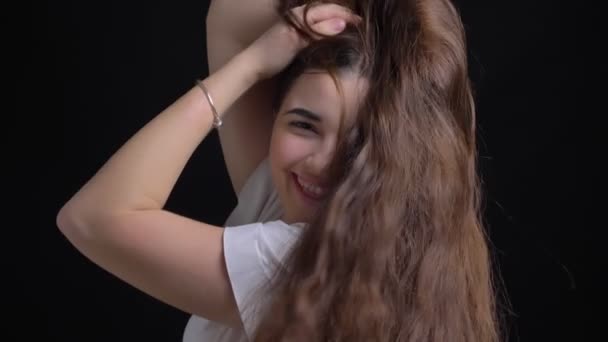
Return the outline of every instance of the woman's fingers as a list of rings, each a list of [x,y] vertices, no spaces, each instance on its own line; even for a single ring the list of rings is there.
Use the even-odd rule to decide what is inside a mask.
[[[345,7],[334,4],[322,4],[320,5],[314,5],[310,7],[306,17],[308,23],[311,27],[320,22],[335,18],[339,18],[348,22],[357,23],[361,21],[361,17],[357,16],[349,9]],[[301,23],[303,23],[304,11],[305,4],[294,8],[292,10]]]
[[[311,27],[316,33],[326,35],[334,35],[340,33],[344,28],[346,23],[344,19],[338,18],[333,18],[335,19],[324,20],[315,24]]]
[[[313,25],[319,22],[333,18],[338,17],[350,22],[356,22],[362,18],[355,15],[350,9],[334,4],[328,4],[323,6],[314,6],[309,10],[307,19],[310,25]]]
[[[313,32],[309,32],[317,38],[322,38],[318,35],[325,35],[325,36],[338,34],[342,31],[347,23],[357,24],[361,22],[362,18],[356,15],[348,8],[334,4],[317,4],[311,6],[306,14],[306,19]],[[292,9],[292,12],[298,22],[298,24],[303,30],[307,27],[303,24],[304,20],[304,12],[305,4]]]
[[[306,47],[311,41],[303,38],[298,30],[294,30],[290,24],[280,20],[252,43],[247,49],[247,54],[256,65],[258,79],[266,79],[273,76],[285,68],[293,59],[301,49]],[[310,36],[314,39],[320,39],[338,34],[343,31],[347,23],[359,24],[360,19],[347,8],[332,4],[313,5],[306,14],[308,25],[304,25],[304,11],[305,5],[293,8],[288,13],[294,24],[304,30],[310,27]]]

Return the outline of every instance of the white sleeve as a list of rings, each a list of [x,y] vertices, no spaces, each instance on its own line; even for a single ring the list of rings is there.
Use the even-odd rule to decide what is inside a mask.
[[[269,299],[263,288],[268,284],[278,266],[283,263],[286,255],[297,240],[302,228],[298,226],[291,226],[281,221],[274,221],[265,223],[255,223],[232,227],[226,227],[223,234],[224,254],[228,275],[247,337],[252,338],[260,318],[260,311]]]

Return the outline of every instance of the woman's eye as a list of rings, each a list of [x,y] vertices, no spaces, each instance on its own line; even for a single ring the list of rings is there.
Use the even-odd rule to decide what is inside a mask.
[[[300,129],[309,130],[313,132],[316,132],[314,126],[306,122],[300,121],[293,121],[289,123],[289,125]]]

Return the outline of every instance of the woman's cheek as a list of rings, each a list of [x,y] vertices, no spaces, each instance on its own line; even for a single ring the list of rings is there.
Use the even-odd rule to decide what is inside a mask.
[[[309,150],[312,143],[310,138],[299,136],[290,132],[283,132],[277,139],[275,148],[277,153],[284,164],[292,164],[296,163],[306,156],[308,150]]]

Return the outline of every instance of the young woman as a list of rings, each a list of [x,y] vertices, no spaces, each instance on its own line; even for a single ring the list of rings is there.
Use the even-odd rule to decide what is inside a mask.
[[[338,1],[331,3],[281,0],[274,15],[271,0],[238,2],[214,1],[207,20],[210,75],[136,133],[61,210],[56,221],[62,233],[86,256],[121,279],[160,300],[192,314],[183,341],[498,341],[488,249],[479,216],[479,189],[476,171],[475,114],[467,72],[465,40],[459,16],[448,0]],[[162,210],[168,196],[191,154],[214,126],[219,129],[222,148],[238,204],[222,229]]]

